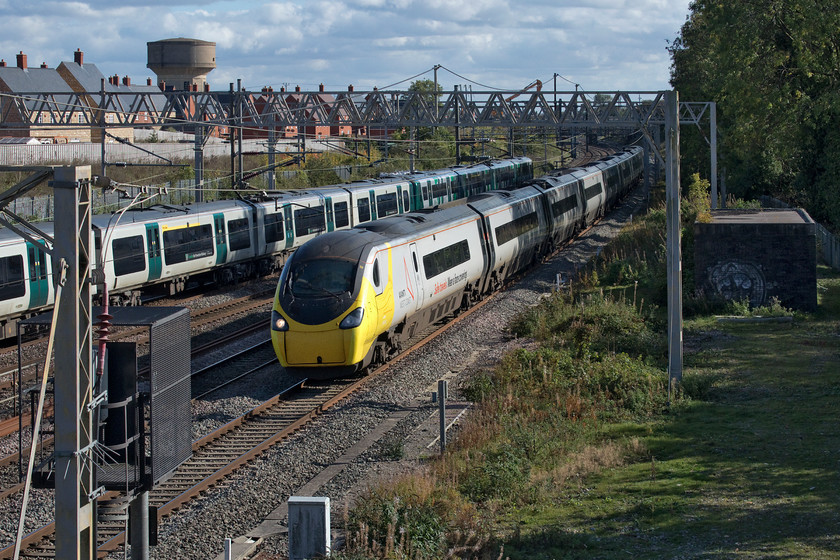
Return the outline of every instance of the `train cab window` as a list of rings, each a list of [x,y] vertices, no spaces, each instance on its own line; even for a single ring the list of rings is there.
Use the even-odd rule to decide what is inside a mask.
[[[380,218],[396,214],[398,213],[398,208],[397,193],[387,193],[382,195],[378,195],[376,199],[378,214]]]
[[[143,236],[138,235],[129,237],[115,239],[112,243],[114,272],[115,276],[121,276],[137,272],[144,271],[146,267],[145,246]]]
[[[0,301],[3,301],[24,296],[26,292],[24,277],[24,268],[23,257],[20,255],[12,255],[14,256],[0,258]]]
[[[370,221],[371,217],[370,210],[370,204],[368,198],[360,198],[358,201],[358,206],[359,222],[365,222]]]
[[[372,272],[372,277],[374,286],[376,289],[377,293],[381,293],[381,281],[379,267],[379,262],[377,258],[373,263]]]
[[[318,207],[304,208],[294,211],[295,234],[299,237],[322,232],[325,230],[325,213],[323,205]]]
[[[294,260],[289,275],[289,286],[292,294],[297,297],[306,297],[319,298],[328,297],[333,298],[344,293],[352,293],[354,286],[356,263],[346,259],[319,258],[314,260],[309,260],[298,263]]]
[[[334,204],[334,210],[335,228],[343,228],[349,226],[349,221],[348,202],[339,202]]]
[[[251,245],[249,220],[246,218],[228,221],[228,244],[231,251],[241,250],[249,248]]]
[[[284,240],[285,232],[284,227],[283,216],[280,212],[275,214],[267,214],[264,218],[264,226],[266,242],[271,243],[279,242]]]
[[[168,230],[163,232],[164,258],[167,265],[175,264],[213,255],[213,229],[210,224]]]

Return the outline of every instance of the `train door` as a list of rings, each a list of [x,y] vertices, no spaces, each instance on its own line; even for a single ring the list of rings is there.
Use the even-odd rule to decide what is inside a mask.
[[[294,229],[292,209],[290,205],[288,204],[283,206],[283,210],[285,229],[286,249],[291,248],[294,244],[295,234]]]
[[[216,250],[217,257],[216,264],[218,265],[226,262],[227,254],[226,234],[224,217],[224,213],[218,213],[213,215],[214,219],[214,230]]]
[[[411,260],[410,267],[412,268],[416,289],[415,287],[416,310],[419,310],[422,306],[424,298],[424,290],[423,288],[424,284],[421,276],[419,264],[419,258],[417,250],[416,243],[411,243],[410,246]]]
[[[376,204],[375,191],[370,189],[369,194],[369,199],[371,214],[371,220],[378,220],[378,214]]]
[[[335,227],[334,214],[333,210],[332,197],[325,197],[325,205],[326,221],[327,231],[330,232],[334,231]]]
[[[147,248],[149,272],[148,281],[160,279],[162,270],[162,262],[160,246],[160,236],[158,224],[147,224],[146,228]]]
[[[414,210],[421,209],[425,207],[424,201],[422,195],[422,191],[420,183],[417,181],[409,181],[410,197],[411,200],[410,205],[410,210]]]
[[[403,199],[403,188],[400,184],[397,187],[398,211],[398,213],[401,214],[407,211],[407,205],[404,204]]]
[[[49,288],[46,253],[31,243],[27,242],[28,260],[29,265],[28,269],[29,281],[30,299],[29,308],[35,308],[40,307],[47,304],[50,286]]]

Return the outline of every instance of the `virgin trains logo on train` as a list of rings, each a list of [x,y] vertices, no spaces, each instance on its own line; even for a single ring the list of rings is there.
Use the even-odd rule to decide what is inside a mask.
[[[435,288],[433,294],[436,295],[442,292],[448,288],[452,287],[461,282],[467,279],[467,272],[465,271],[457,276],[447,278],[444,282],[435,282]]]

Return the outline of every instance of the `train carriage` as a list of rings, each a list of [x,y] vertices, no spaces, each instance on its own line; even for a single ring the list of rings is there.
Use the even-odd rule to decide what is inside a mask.
[[[286,264],[279,280],[276,297],[283,304],[272,311],[272,340],[284,366],[292,370],[318,367],[328,377],[349,374],[399,351],[400,345],[421,325],[432,323],[458,308],[469,286],[479,284],[487,263],[481,245],[482,230],[478,215],[464,205],[446,209],[415,213],[366,223],[352,229],[322,236],[298,250]]]
[[[469,207],[480,215],[488,243],[489,263],[484,283],[481,287],[480,292],[498,288],[510,275],[534,261],[545,252],[549,225],[540,191],[531,185],[514,191],[498,191],[479,195],[468,202]],[[472,300],[477,300],[480,294],[475,294]]]
[[[585,226],[592,224],[605,213],[606,195],[603,184],[603,176],[600,169],[593,168],[573,170],[571,173],[578,181],[579,189],[579,194],[583,201],[583,215]]]
[[[573,236],[581,226],[582,218],[584,213],[583,198],[580,194],[580,188],[578,179],[570,174],[546,176],[535,182],[534,186],[543,193],[549,221],[549,247],[555,247],[567,239]]]
[[[53,275],[51,258],[32,243],[24,240],[15,233],[8,230],[0,230],[0,318],[0,325],[4,337],[8,338],[16,335],[15,319],[24,318],[50,307],[54,302]],[[45,233],[52,235],[52,226],[46,225],[40,229]]]

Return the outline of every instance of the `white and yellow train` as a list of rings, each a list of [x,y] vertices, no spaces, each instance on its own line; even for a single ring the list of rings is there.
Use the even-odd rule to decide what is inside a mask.
[[[604,213],[641,178],[643,167],[642,148],[632,148],[587,166],[544,176],[519,189],[487,192],[470,197],[465,204],[446,208],[424,209],[355,226],[351,229],[324,234],[300,247],[287,262],[279,279],[271,321],[272,344],[281,363],[291,373],[312,378],[329,378],[353,374],[373,364],[382,363],[399,353],[407,341],[425,327],[470,306],[502,285],[505,279],[546,254]]]

